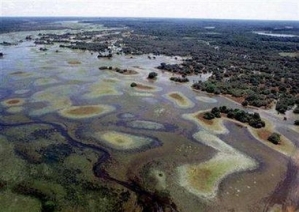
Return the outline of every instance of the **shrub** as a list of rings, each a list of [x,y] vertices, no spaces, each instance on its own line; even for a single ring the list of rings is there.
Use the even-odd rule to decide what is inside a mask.
[[[227,117],[231,119],[234,119],[235,117],[235,115],[233,111],[229,111],[231,112],[228,112]]]
[[[256,128],[260,128],[265,127],[265,122],[259,119],[250,119],[248,124],[252,127]]]
[[[294,126],[295,125],[299,126],[299,120],[295,120],[294,122]]]
[[[212,113],[209,112],[205,113],[203,117],[204,119],[211,120],[215,118],[215,115]]]
[[[158,74],[155,72],[150,72],[148,76],[148,79],[155,79],[156,78]]]
[[[211,113],[217,118],[221,118],[221,116],[220,109],[218,107],[214,107],[213,109],[212,107]]]
[[[235,119],[243,123],[247,122],[248,121],[247,114],[246,115],[245,111],[241,111],[243,110],[236,112],[235,117]]]
[[[246,100],[242,102],[242,106],[246,107],[247,105],[248,107],[248,100],[247,102]]]
[[[280,134],[273,132],[275,133],[273,133],[268,137],[268,141],[272,142],[273,144],[278,145],[280,142]]]
[[[218,110],[218,112],[213,113],[216,118],[221,118],[221,114]]]
[[[211,113],[215,114],[216,113],[220,112],[219,108],[218,107],[214,107],[213,109],[212,107]]]
[[[226,106],[222,106],[219,108],[221,113],[228,113],[229,112]]]
[[[131,83],[130,87],[131,86],[132,87],[136,87],[137,85],[135,82]]]
[[[298,114],[299,114],[299,107],[297,106],[293,111],[293,113]]]
[[[255,112],[253,115],[253,118],[256,119],[260,119],[260,117],[259,113]]]

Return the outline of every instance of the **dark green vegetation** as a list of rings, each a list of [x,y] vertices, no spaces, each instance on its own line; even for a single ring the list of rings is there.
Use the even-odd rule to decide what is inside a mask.
[[[49,212],[54,211],[122,211],[122,204],[127,201],[129,197],[125,199],[123,197],[126,191],[106,187],[104,184],[97,182],[92,170],[93,166],[101,155],[101,153],[91,149],[75,147],[69,144],[68,138],[62,136],[58,130],[50,126],[44,125],[32,124],[22,126],[7,128],[9,127],[2,128],[2,132],[8,135],[6,139],[0,136],[1,147],[5,148],[6,151],[1,153],[1,162],[0,187],[0,195],[5,195],[7,190],[12,193],[8,195],[21,195],[39,200],[41,204],[41,211]],[[19,211],[23,210],[20,207]]]
[[[155,78],[159,75],[155,72],[150,72],[148,75],[148,79],[157,79]]]
[[[294,126],[295,125],[299,126],[299,120],[295,120],[294,122]]]
[[[93,23],[99,27],[69,31],[65,30],[58,34],[52,32],[35,34],[20,33],[25,41],[20,47],[25,44],[32,50],[36,49],[40,57],[49,59],[46,67],[50,77],[52,68],[57,65],[52,53],[57,57],[67,52],[71,53],[78,61],[69,62],[74,69],[81,64],[84,73],[84,63],[91,60],[77,58],[86,56],[101,65],[100,70],[110,70],[122,74],[132,74],[130,69],[122,64],[109,64],[117,58],[134,61],[135,55],[150,54],[143,57],[145,65],[159,59],[156,55],[165,54],[172,57],[168,61],[179,60],[184,56],[183,63],[178,65],[164,63],[160,60],[155,66],[162,71],[171,72],[171,81],[188,83],[192,79],[194,89],[216,94],[227,94],[240,98],[243,106],[267,107],[274,102],[278,111],[282,113],[298,104],[298,56],[280,56],[280,52],[289,53],[299,52],[298,38],[268,37],[255,34],[251,31],[271,31],[277,33],[299,34],[297,22],[267,22],[233,21],[159,19],[80,19],[84,22]],[[59,128],[53,124],[17,124],[13,126],[0,125],[1,134],[6,136],[0,136],[0,150],[4,148],[0,155],[0,196],[5,196],[9,205],[15,197],[26,197],[44,211],[134,211],[129,205],[143,211],[176,211],[176,205],[172,200],[171,192],[163,184],[164,177],[169,176],[162,172],[163,169],[173,172],[178,163],[188,163],[188,157],[195,161],[191,153],[178,151],[169,159],[164,159],[173,153],[175,145],[169,145],[168,141],[180,144],[184,142],[183,138],[165,133],[165,145],[156,153],[149,151],[147,156],[141,151],[133,154],[125,153],[111,155],[103,150],[87,144],[80,144],[82,135],[74,133],[76,125],[71,120],[63,122]],[[51,23],[60,19],[3,19],[0,26],[0,33],[7,32],[46,29],[67,29],[67,25]],[[256,128],[260,128],[265,126],[258,113],[251,114],[239,109],[230,109],[223,106],[213,108],[209,113],[203,114],[206,119],[219,118],[225,114],[230,118],[235,119]],[[166,167],[161,165],[159,174],[152,171],[159,165],[155,164],[151,167],[140,167],[145,161],[154,159],[171,165]],[[55,124],[56,118],[54,114],[32,118],[32,122],[45,119]],[[18,114],[8,114],[7,109],[2,106],[3,120],[8,119],[10,124]],[[121,111],[126,98],[113,98]],[[107,118],[102,124],[109,128],[114,128],[114,122]],[[127,157],[135,163],[127,169],[123,164],[130,163],[121,160]],[[100,130],[102,120],[93,122],[82,121],[82,125],[95,123]],[[70,99],[75,104],[82,103],[76,93]],[[8,87],[9,93],[14,94],[13,85],[19,81],[13,81]],[[126,84],[139,79],[131,78],[127,81],[121,77],[119,79]],[[199,81],[205,74],[212,75],[207,81]],[[177,180],[173,177],[167,179],[167,186],[173,186],[172,180]],[[4,41],[1,45],[8,45],[4,49],[15,48],[9,43]],[[154,79],[159,71],[148,74],[150,79]],[[172,115],[179,119],[181,111],[177,110]],[[168,113],[161,113],[162,118],[167,122]],[[72,80],[66,83],[81,84],[80,80]],[[179,161],[177,155],[184,154],[184,161]],[[84,104],[88,103],[97,104],[96,100],[90,101],[84,100]],[[102,71],[95,70],[96,74],[91,76],[101,76]],[[11,95],[1,93],[1,100]],[[101,24],[114,29],[101,29]],[[141,116],[151,106],[147,104]],[[31,106],[30,99],[23,107]],[[72,51],[61,48],[77,49],[80,51]],[[29,90],[34,87],[30,79]],[[133,82],[130,87],[140,86]],[[28,97],[32,95],[33,93],[19,96]],[[283,28],[290,25],[294,27],[291,29]],[[35,73],[38,66],[32,66]],[[129,55],[125,57],[117,56],[123,54]],[[4,52],[4,61],[8,52]],[[1,207],[4,199],[0,198]],[[16,46],[22,42],[17,40]],[[36,103],[36,107],[43,106]],[[157,79],[157,84],[162,83]],[[168,86],[174,86],[172,82]]]
[[[211,112],[209,112],[205,113],[203,117],[208,120],[211,120],[215,118],[221,118],[221,113],[226,114],[228,118],[233,119],[234,119],[243,123],[247,123],[251,126],[255,128],[260,128],[265,127],[265,123],[261,118],[259,114],[260,113],[249,113],[243,110],[237,109],[232,109],[226,107],[226,106],[222,106],[220,107],[216,107],[212,108]]]
[[[130,86],[132,87],[136,87],[137,85],[137,83],[133,82],[133,84],[132,82]]]
[[[269,107],[272,102],[277,102],[276,108],[278,112],[283,113],[299,101],[299,72],[298,74],[299,61],[299,57],[283,57],[278,54],[282,52],[297,52],[299,49],[299,37],[275,37],[260,35],[252,33],[254,31],[270,31],[274,33],[292,34],[299,35],[299,27],[297,22],[286,23],[282,22],[232,21],[190,20],[158,20],[160,19],[138,21],[128,20],[119,21],[115,20],[105,20],[91,21],[94,23],[103,23],[107,26],[111,26],[116,27],[127,26],[135,31],[131,35],[116,43],[124,45],[123,52],[127,54],[142,54],[147,53],[188,56],[192,59],[186,59],[182,65],[161,64],[160,69],[183,75],[190,75],[211,72],[214,74],[205,82],[195,82],[192,88],[217,94],[227,94],[237,97],[241,97],[246,100],[248,105],[259,107]],[[182,81],[175,77],[170,79],[176,81]],[[293,28],[285,28],[288,24],[293,26]],[[212,26],[216,28],[204,28],[207,26]]]
[[[268,137],[268,141],[269,141],[276,145],[280,144],[280,134],[273,132],[275,133],[273,133]]]
[[[104,19],[82,20],[83,23],[103,24],[108,27],[115,27],[108,35],[106,31],[85,31],[78,33],[66,33],[61,35],[51,34],[42,34],[34,40],[36,44],[43,44],[50,45],[59,42],[61,47],[94,51],[99,53],[98,58],[110,58],[115,54],[147,54],[152,53],[156,55],[163,54],[172,56],[176,55],[189,57],[180,65],[174,65],[162,63],[158,68],[178,75],[169,79],[176,82],[189,82],[187,75],[200,75],[206,73],[212,73],[208,80],[204,82],[195,80],[192,86],[193,89],[205,91],[209,93],[229,95],[243,99],[245,105],[251,105],[257,107],[268,107],[276,102],[276,110],[280,113],[284,113],[299,102],[299,75],[298,71],[299,61],[299,56],[282,56],[278,53],[295,53],[299,51],[299,37],[274,37],[257,34],[253,31],[264,31],[276,33],[299,35],[299,22],[275,22],[241,21],[194,20],[164,19]],[[112,47],[122,47],[114,51]],[[40,23],[47,23],[43,18]],[[285,28],[290,25],[294,28]],[[9,23],[13,20],[7,19]],[[4,24],[4,32],[6,24]]]
[[[182,83],[189,82],[189,79],[185,77],[187,76],[183,75],[182,77],[171,77],[170,80],[173,81]]]
[[[47,17],[42,18],[38,17],[39,18],[25,18],[19,17],[21,18],[11,17],[1,17],[0,20],[1,24],[0,25],[0,33],[5,33],[9,32],[22,31],[39,30],[58,29],[64,29],[66,28],[58,25],[53,26],[53,21],[72,20],[71,18],[45,18]]]
[[[276,102],[276,109],[279,113],[283,113],[299,102],[299,75],[298,71],[299,61],[299,56],[282,56],[278,53],[295,53],[299,51],[299,37],[274,37],[257,34],[253,31],[264,31],[276,33],[299,35],[299,22],[273,22],[251,21],[234,21],[162,19],[104,19],[82,20],[83,23],[103,24],[108,27],[115,27],[108,36],[105,31],[86,31],[72,34],[68,33],[62,35],[48,34],[41,35],[35,42],[44,44],[61,43],[61,47],[94,51],[99,52],[99,58],[105,57],[109,58],[116,54],[131,54],[136,55],[152,53],[156,55],[163,54],[172,56],[176,55],[189,57],[180,65],[162,64],[157,68],[181,75],[172,77],[169,79],[178,82],[188,82],[187,75],[213,74],[206,82],[197,81],[191,86],[195,89],[217,94],[224,94],[242,98],[246,105],[250,105],[258,107],[268,107]],[[122,48],[118,50],[112,50],[111,46]],[[290,25],[294,28],[285,28]],[[112,43],[113,39],[118,41]],[[99,34],[104,35],[94,37]],[[74,37],[74,41],[69,40]]]

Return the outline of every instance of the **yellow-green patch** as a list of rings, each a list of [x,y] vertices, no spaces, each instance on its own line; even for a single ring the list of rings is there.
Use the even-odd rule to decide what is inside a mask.
[[[130,150],[139,148],[143,146],[151,144],[153,140],[150,138],[140,136],[132,135],[131,134],[114,131],[101,131],[95,133],[94,137],[99,140],[103,141],[106,145],[112,148],[119,150]]]
[[[183,94],[180,92],[171,92],[163,96],[172,102],[173,103],[180,108],[181,108],[185,109],[194,107],[194,103]]]
[[[90,92],[87,93],[83,95],[83,97],[88,98],[97,98],[103,96],[121,95],[122,93],[115,89],[111,84],[112,83],[104,82],[98,82],[90,86]]]
[[[255,162],[252,160],[240,154],[238,155],[231,155],[223,153],[219,153],[209,161],[200,164],[190,165],[189,164],[178,167],[179,180],[179,184],[190,192],[199,197],[208,198],[214,198],[217,194],[218,188],[221,181],[227,176],[232,173],[244,170],[251,169],[255,168]]]

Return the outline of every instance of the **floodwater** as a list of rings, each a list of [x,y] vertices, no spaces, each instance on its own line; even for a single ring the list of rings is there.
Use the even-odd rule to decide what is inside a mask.
[[[276,33],[261,31],[254,31],[253,33],[260,35],[262,35],[274,37],[282,37],[289,38],[298,37],[297,35],[289,34],[284,34]]]
[[[42,51],[31,41],[25,41],[11,46],[0,46],[4,56],[0,61],[1,73],[0,96],[0,148],[1,158],[0,191],[4,198],[0,199],[0,204],[4,205],[6,210],[31,208],[27,211],[38,211],[51,203],[56,210],[101,211],[111,211],[118,206],[120,192],[107,192],[104,188],[125,190],[144,196],[147,202],[157,204],[157,208],[165,207],[173,211],[194,211],[197,207],[207,211],[218,206],[227,210],[237,209],[242,212],[252,208],[262,208],[263,202],[258,201],[268,196],[282,179],[285,172],[288,157],[277,152],[258,141],[247,130],[229,122],[224,124],[224,134],[218,134],[192,121],[183,118],[183,114],[189,114],[223,105],[232,108],[241,108],[241,106],[221,96],[209,96],[203,93],[192,91],[189,84],[180,84],[170,81],[171,74],[156,69],[162,62],[175,64],[181,63],[183,58],[159,55],[154,59],[149,59],[148,55],[134,56],[116,55],[111,59],[98,59],[96,54],[88,51],[61,49],[56,45],[46,46],[47,51]],[[213,191],[212,195],[201,195],[201,188],[196,186],[196,175],[188,182],[189,169],[183,174],[178,167],[201,167],[201,163],[209,164],[217,154],[223,153],[218,148],[195,136],[199,132],[218,138],[216,146],[224,146],[236,152],[235,161],[239,156],[250,162],[236,170],[214,174],[219,177],[214,179],[216,183],[205,189]],[[293,117],[284,125],[280,118],[270,113],[266,113],[261,115],[279,122],[279,132],[286,136]],[[38,31],[0,35],[3,41],[10,39],[16,42],[29,34],[38,35]],[[101,65],[121,69],[135,70],[137,74],[123,75],[112,70],[98,70]],[[168,192],[172,201],[166,203],[151,195],[155,191]],[[158,74],[157,80],[147,80],[147,74],[155,70]],[[132,88],[131,82],[142,84],[144,89]],[[41,198],[36,194],[29,194],[34,188],[45,196]],[[185,103],[181,104],[170,96],[179,96]],[[290,139],[294,139],[299,133],[293,130]],[[138,185],[133,183],[131,179],[141,179]],[[197,179],[209,181],[204,175]],[[17,199],[13,207],[11,201],[12,197]],[[201,80],[201,76],[195,77],[191,80]],[[179,182],[181,174],[186,181]],[[213,167],[207,167],[214,173]],[[125,201],[134,201],[133,197]],[[127,208],[133,207],[127,202]],[[241,197],[244,201],[238,202]]]

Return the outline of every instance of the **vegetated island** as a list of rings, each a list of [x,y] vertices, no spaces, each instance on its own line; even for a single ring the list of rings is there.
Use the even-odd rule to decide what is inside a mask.
[[[215,107],[210,110],[210,112],[203,112],[198,114],[198,118],[202,120],[205,123],[209,125],[213,125],[213,119],[219,119],[223,117],[229,120],[237,121],[237,125],[243,127],[247,125],[253,128],[249,128],[249,132],[257,139],[263,142],[268,146],[286,155],[291,155],[295,149],[294,144],[290,140],[278,133],[274,131],[273,125],[268,121],[262,120],[258,112],[250,113],[240,109],[232,109],[225,106],[221,106],[219,107]]]
[[[138,55],[147,54],[158,55],[162,54],[172,56],[176,55],[188,57],[181,65],[161,63],[157,68],[175,74],[169,79],[178,82],[189,82],[188,76],[195,76],[207,73],[211,74],[207,81],[192,80],[192,88],[210,93],[228,95],[246,105],[268,108],[274,104],[278,112],[283,114],[299,102],[299,57],[297,53],[299,49],[299,42],[298,31],[296,27],[286,28],[287,23],[236,21],[216,21],[187,19],[183,20],[175,19],[171,20],[157,19],[113,19],[101,18],[92,20],[82,20],[81,23],[102,24],[106,27],[113,27],[109,32],[105,30],[101,31],[85,31],[77,33],[53,34],[41,34],[37,37],[33,38],[29,36],[38,45],[52,45],[59,42],[61,48],[66,48],[86,50],[97,52],[99,59],[112,58],[114,54]],[[253,33],[260,31],[271,31],[278,34],[293,34],[297,36],[270,36],[260,33]],[[206,25],[214,25],[207,29]],[[128,73],[124,70],[119,73]],[[148,56],[149,59],[156,58]]]

